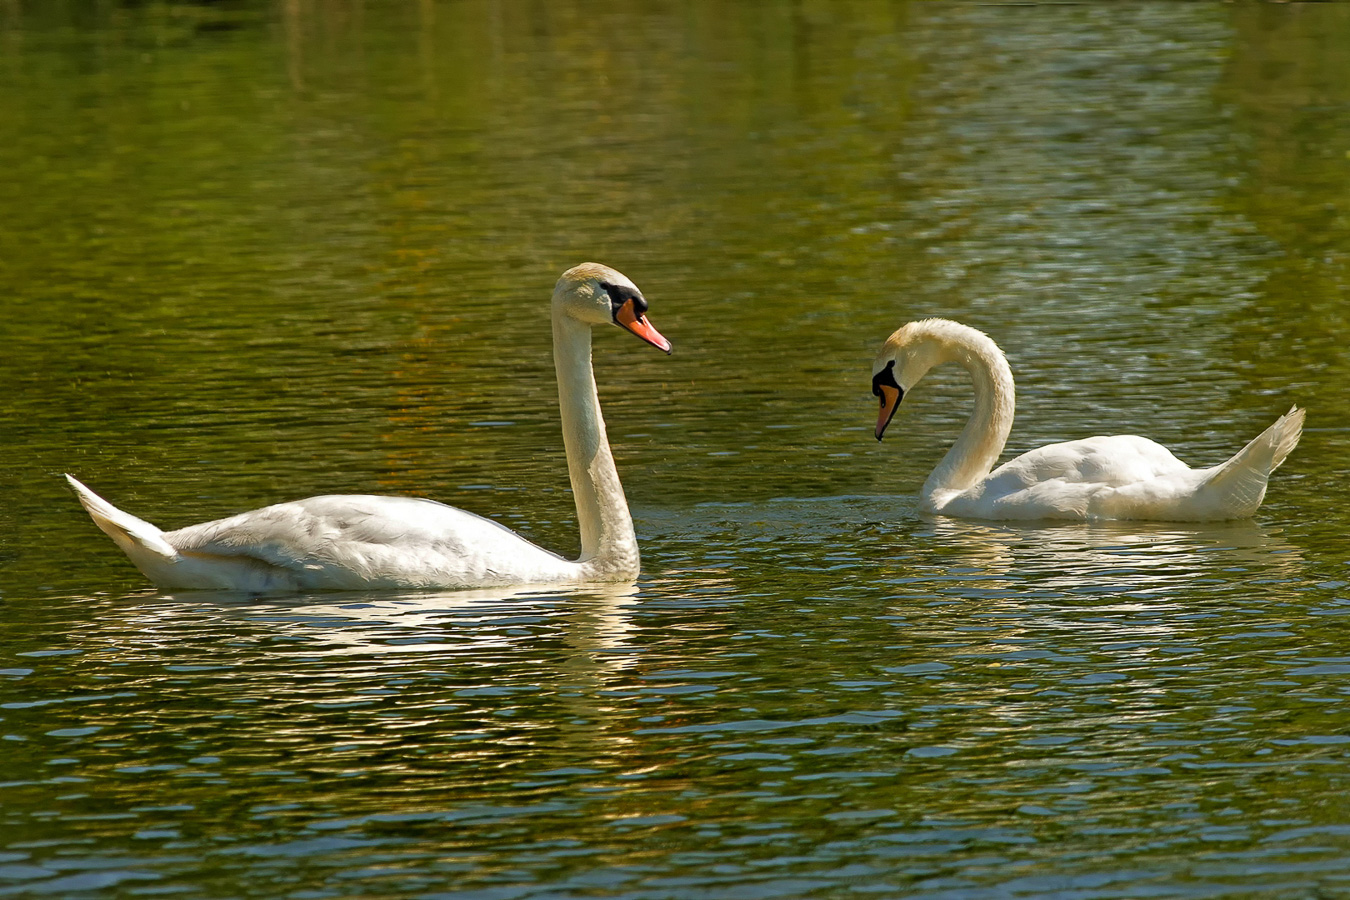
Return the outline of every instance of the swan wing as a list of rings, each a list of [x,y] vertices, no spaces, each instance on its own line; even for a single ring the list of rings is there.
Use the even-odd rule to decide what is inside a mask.
[[[553,577],[574,564],[533,544],[499,523],[435,501],[388,496],[332,495],[279,504],[164,534],[165,540],[183,554],[219,557],[244,557],[290,572],[300,588],[441,587],[506,583]]]
[[[1184,521],[1211,521],[1251,516],[1261,504],[1270,472],[1280,464],[1297,443],[1303,420],[1302,410],[1293,409],[1226,463],[1211,468],[1193,469],[1160,444],[1136,435],[1100,437],[1049,445],[1010,460],[972,488],[946,497],[935,495],[932,510],[943,514],[998,519],[1098,519]]]
[[[1003,519],[1084,519],[1099,516],[1099,494],[1153,482],[1167,494],[1195,481],[1194,471],[1159,443],[1133,434],[1096,437],[1048,445],[1027,452],[998,467],[978,485],[946,497],[934,495],[933,511],[951,515]]]
[[[1165,447],[1151,440],[1135,435],[1113,435],[1096,437],[1048,445],[1025,453],[999,467],[987,479],[992,485],[1013,489],[1050,481],[1091,485],[1121,486],[1188,471],[1190,467],[1178,459]]]
[[[1305,416],[1305,410],[1293,408],[1227,461],[1211,468],[1187,470],[1099,492],[1093,499],[1089,515],[1100,518],[1208,521],[1242,518],[1254,515],[1264,499],[1269,478],[1298,444]]]

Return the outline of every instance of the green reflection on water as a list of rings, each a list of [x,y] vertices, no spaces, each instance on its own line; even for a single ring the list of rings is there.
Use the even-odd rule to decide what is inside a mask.
[[[391,895],[539,881],[597,893],[682,876],[713,892],[758,883],[768,895],[884,884],[938,892],[945,877],[978,886],[1145,867],[1174,891],[1251,882],[1273,858],[1297,890],[1344,873],[1344,732],[1346,381],[1350,6],[1151,4],[1026,7],[862,2],[777,4],[279,3],[6,3],[0,12],[0,428],[0,632],[4,637],[0,759],[5,864],[40,867],[74,855],[148,859],[130,870],[210,894],[275,896],[303,886]],[[588,257],[620,267],[642,287],[677,354],[664,360],[614,333],[596,336],[596,366],[611,437],[644,544],[645,575],[637,597],[312,599],[283,604],[154,596],[93,527],[56,476],[70,469],[126,508],[167,528],[298,495],[344,491],[416,493],[487,513],[564,554],[576,551],[548,347],[546,297],[559,271]],[[910,498],[964,417],[970,389],[955,373],[936,373],[884,447],[871,441],[867,364],[878,341],[907,318],[952,315],[991,332],[1010,354],[1021,393],[1011,449],[1099,432],[1140,431],[1199,464],[1224,458],[1295,401],[1311,410],[1303,444],[1276,478],[1258,522],[1219,530],[1008,528],[920,519]]]

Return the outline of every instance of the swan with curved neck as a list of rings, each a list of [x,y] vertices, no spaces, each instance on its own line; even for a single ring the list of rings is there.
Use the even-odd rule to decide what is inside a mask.
[[[616,324],[668,354],[672,345],[646,320],[647,301],[629,278],[601,264],[585,263],[565,272],[555,286],[552,301],[553,340],[564,444],[580,527],[581,555],[575,562],[539,547],[492,520],[430,500],[386,496],[334,495],[284,503],[167,533],[116,508],[70,476],[66,476],[88,513],[153,583],[162,588],[227,589],[260,592],[389,588],[461,588],[524,584],[632,581],[639,574],[639,553],[631,518],[606,436],[591,364],[591,329],[598,324]]]
[[[983,332],[947,319],[927,319],[906,324],[887,339],[873,363],[873,393],[881,401],[874,435],[880,441],[905,395],[934,367],[951,361],[964,367],[974,382],[975,407],[959,437],[927,479],[920,493],[921,508],[930,513],[973,518],[1022,519],[1207,521],[1252,516],[1263,501],[1269,477],[1299,442],[1305,411],[1294,407],[1225,463],[1194,470],[1157,442],[1134,435],[1104,436],[1048,445],[1028,452],[994,468],[1010,433],[1014,414],[1014,388],[1011,370],[1000,348]]]

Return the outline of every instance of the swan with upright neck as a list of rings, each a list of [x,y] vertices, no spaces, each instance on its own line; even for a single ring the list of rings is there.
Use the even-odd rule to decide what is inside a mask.
[[[873,392],[881,402],[874,434],[879,442],[905,396],[931,368],[951,361],[967,369],[975,386],[975,407],[962,433],[924,483],[919,499],[925,512],[961,517],[1006,520],[1023,519],[1205,521],[1244,518],[1254,514],[1264,498],[1269,477],[1297,445],[1306,412],[1294,407],[1227,461],[1209,468],[1191,468],[1158,443],[1136,435],[1102,436],[1048,445],[1028,452],[994,468],[1010,433],[1014,414],[1014,388],[1011,370],[1000,348],[983,332],[947,319],[928,319],[909,323],[888,337],[873,363]]]
[[[430,500],[388,496],[344,495],[322,496],[272,506],[169,532],[115,508],[74,478],[66,476],[88,513],[153,583],[162,588],[243,590],[253,592],[403,588],[471,588],[525,584],[632,581],[639,574],[639,553],[632,522],[606,435],[591,364],[591,329],[598,324],[616,324],[668,354],[672,345],[647,321],[647,301],[630,279],[603,264],[585,263],[565,271],[556,284],[552,300],[553,347],[565,449],[581,534],[581,558],[572,561],[539,547],[492,520]]]

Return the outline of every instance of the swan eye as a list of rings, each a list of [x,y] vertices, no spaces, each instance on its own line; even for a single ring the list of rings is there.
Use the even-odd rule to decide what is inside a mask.
[[[891,360],[886,365],[884,369],[874,375],[872,381],[872,392],[874,396],[881,397],[882,393],[881,388],[885,386],[891,387],[899,391],[903,392],[895,378],[894,371],[895,361]]]
[[[611,301],[612,313],[616,316],[621,308],[630,301],[633,303],[634,311],[638,317],[644,316],[648,308],[648,303],[635,288],[601,282],[598,285],[606,291]]]

